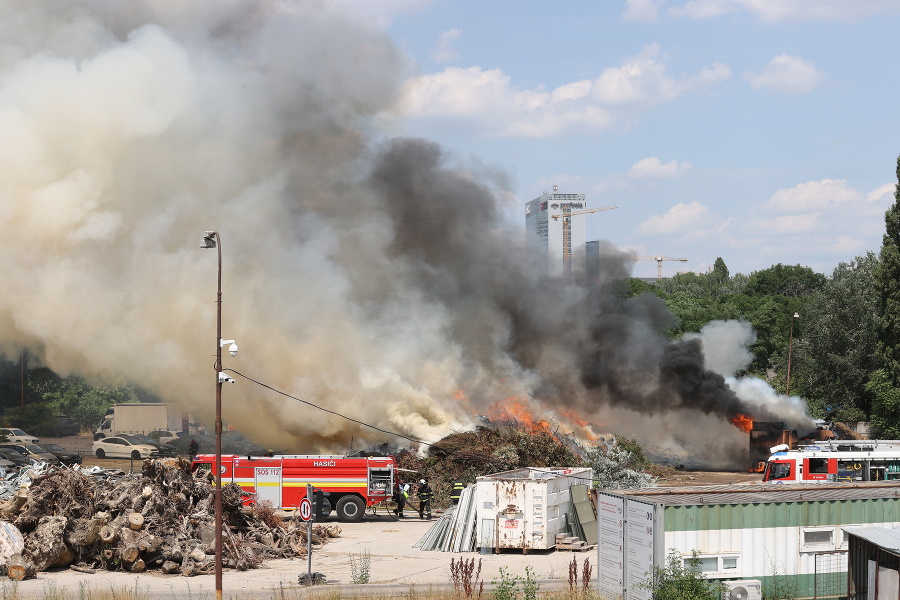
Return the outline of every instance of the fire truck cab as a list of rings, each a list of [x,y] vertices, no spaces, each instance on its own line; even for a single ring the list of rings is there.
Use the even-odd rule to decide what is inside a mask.
[[[900,441],[890,440],[825,440],[791,450],[785,445],[773,447],[771,455],[766,462],[762,482],[771,483],[807,483],[845,481],[879,481],[900,479]]]
[[[245,497],[244,505],[250,505],[259,502],[269,502],[273,507],[284,510],[296,510],[307,493],[307,484],[323,492],[322,509],[317,518],[325,519],[334,507],[340,520],[344,522],[356,522],[362,518],[366,509],[388,500],[393,492],[396,468],[393,457],[347,457],[336,455],[279,455],[268,457],[229,455],[221,455],[222,484],[234,483],[240,486]],[[202,467],[214,473],[215,454],[197,455],[192,464],[192,471]]]

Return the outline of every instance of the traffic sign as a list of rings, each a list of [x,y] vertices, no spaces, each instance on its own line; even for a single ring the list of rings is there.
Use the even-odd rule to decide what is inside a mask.
[[[299,512],[300,516],[303,521],[309,521],[312,517],[312,504],[309,498],[304,498],[300,501],[299,508]]]

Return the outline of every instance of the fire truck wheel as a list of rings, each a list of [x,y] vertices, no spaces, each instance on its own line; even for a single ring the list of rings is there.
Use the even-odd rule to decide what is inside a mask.
[[[338,518],[343,522],[355,522],[360,521],[364,513],[365,506],[363,500],[357,496],[347,495],[338,500],[336,507]]]

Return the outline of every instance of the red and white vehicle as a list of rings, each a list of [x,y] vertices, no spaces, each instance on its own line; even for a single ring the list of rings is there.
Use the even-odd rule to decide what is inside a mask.
[[[871,481],[900,480],[900,440],[827,440],[804,445],[791,451],[786,444],[775,446],[766,462],[763,477],[763,483],[805,483],[851,481]]]
[[[392,496],[396,469],[393,457],[350,457],[327,455],[278,455],[270,457],[259,456],[221,455],[222,485],[233,482],[239,485],[246,496],[245,504],[268,501],[277,509],[296,510],[306,495],[308,484],[325,493],[322,515],[326,517],[334,506],[340,520],[346,522],[360,521],[366,508],[388,500]],[[214,472],[215,454],[203,454],[195,457],[191,470],[202,467]]]

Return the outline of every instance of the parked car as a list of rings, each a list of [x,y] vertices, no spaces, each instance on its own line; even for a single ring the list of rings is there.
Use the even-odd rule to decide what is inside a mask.
[[[253,456],[263,456],[268,450],[236,431],[227,431],[222,434],[223,453],[226,453]]]
[[[6,435],[6,443],[38,443],[39,439],[36,437],[28,434],[18,428],[0,428],[0,435]]]
[[[168,444],[162,444],[151,437],[139,434],[123,434],[118,436],[139,443],[150,445],[156,447],[159,457],[172,457],[177,456],[177,451],[175,447]]]
[[[80,433],[81,427],[80,423],[75,419],[68,417],[61,416],[57,417],[57,421],[52,431],[52,437],[63,437],[77,435]]]
[[[42,443],[38,445],[43,448],[48,452],[52,454],[58,458],[63,465],[81,464],[82,458],[78,453],[67,450],[56,444],[50,443]]]
[[[92,450],[96,457],[101,459],[106,457],[123,458],[131,458],[136,460],[150,458],[156,458],[158,455],[157,447],[136,441],[130,440],[122,436],[113,436],[94,441],[92,445]]]
[[[0,456],[0,473],[2,473],[1,478],[7,474],[18,470],[18,465],[6,458]]]
[[[0,449],[6,449],[13,450],[28,458],[52,464],[61,464],[59,458],[47,451],[41,446],[37,444],[8,444],[4,443],[0,445]]]
[[[14,450],[6,448],[0,448],[0,457],[4,458],[15,464],[15,466],[19,468],[24,467],[29,467],[33,465],[34,461]]]
[[[181,431],[167,430],[157,430],[149,433],[148,436],[158,441],[159,443],[164,444],[178,439],[188,434]]]

